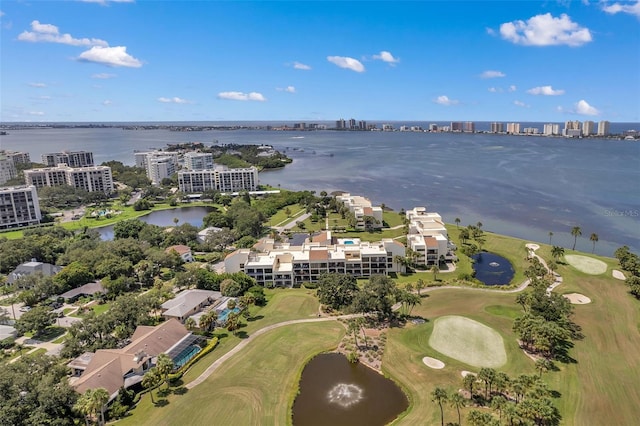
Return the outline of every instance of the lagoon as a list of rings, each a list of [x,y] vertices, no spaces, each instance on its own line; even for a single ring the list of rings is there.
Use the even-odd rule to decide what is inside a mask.
[[[153,211],[145,215],[137,218],[146,223],[161,226],[172,226],[176,225],[173,219],[178,219],[177,225],[188,223],[199,228],[203,225],[203,217],[213,209],[206,207],[199,206],[197,207],[180,207],[173,209],[161,210]],[[100,233],[102,240],[112,240],[114,237],[114,225],[103,226],[95,229]]]

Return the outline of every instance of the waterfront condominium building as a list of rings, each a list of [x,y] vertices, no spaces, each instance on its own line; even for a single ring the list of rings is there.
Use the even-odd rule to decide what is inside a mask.
[[[16,187],[8,187],[0,188],[0,229],[6,229],[14,227],[24,226],[38,224],[41,219],[41,214],[38,197],[35,186],[20,186]]]
[[[469,122],[464,122],[463,129],[464,132],[468,132],[473,133],[475,132],[475,123],[473,122],[467,121]]]
[[[30,158],[30,154],[26,152],[18,152],[12,151],[0,150],[0,157],[5,156],[13,161],[14,165],[23,164],[28,164],[31,162]]]
[[[584,136],[588,136],[596,134],[595,129],[595,123],[592,121],[584,121],[582,127],[582,135]]]
[[[65,164],[71,167],[89,167],[94,166],[93,152],[81,151],[71,152],[65,151],[63,152],[42,154],[42,162],[48,167],[55,167],[61,164]]]
[[[273,240],[266,240],[257,244],[251,249],[239,249],[225,257],[225,272],[243,272],[255,279],[259,285],[270,287],[288,287],[299,286],[305,282],[317,282],[322,273],[339,273],[365,278],[374,275],[386,275],[392,272],[401,272],[403,267],[396,259],[405,256],[405,249],[404,245],[392,239],[383,239],[378,242],[364,242],[357,238],[331,238],[331,231],[325,231],[299,246],[293,246],[288,243],[278,243]]]
[[[258,171],[256,167],[230,169],[225,166],[217,166],[213,169],[205,170],[182,170],[178,172],[178,182],[180,191],[186,193],[201,193],[208,190],[212,190],[225,193],[229,192],[252,191],[257,190],[258,182]]]
[[[184,153],[184,165],[186,169],[193,170],[206,170],[214,168],[214,162],[212,153],[190,152]]]
[[[547,136],[552,136],[559,135],[560,133],[560,129],[559,124],[555,123],[548,123],[544,125],[543,130],[543,134]]]
[[[365,230],[368,226],[373,229],[379,229],[383,227],[383,209],[378,206],[373,206],[370,200],[362,196],[352,195],[348,193],[344,193],[344,194],[336,196],[336,200],[344,205],[355,216],[356,222],[355,228],[359,230]],[[373,218],[368,220],[367,217]]]
[[[56,167],[51,167],[36,169],[29,169],[24,171],[25,179],[27,185],[32,185],[38,188],[49,186],[69,185],[79,189],[83,189],[89,192],[103,192],[107,194],[111,193],[114,189],[111,168],[107,166],[82,167],[76,168],[62,164]]]
[[[0,185],[3,184],[11,179],[15,178],[17,175],[16,166],[15,168],[14,160],[10,157],[3,153],[0,153]]]
[[[346,121],[342,118],[336,121],[336,129],[338,130],[342,130],[346,129]]]
[[[174,152],[156,151],[152,151],[148,152],[135,152],[134,154],[137,167],[145,169],[147,177],[151,180],[153,185],[160,185],[163,179],[171,177],[176,172],[178,161],[178,153]]]
[[[417,207],[406,212],[406,217],[409,221],[409,231],[407,237],[407,246],[415,255],[414,262],[418,265],[430,266],[435,265],[442,261],[451,261],[456,259],[454,253],[455,245],[449,241],[447,231],[441,216],[437,213],[427,212],[426,207]]]
[[[451,122],[450,125],[450,131],[453,132],[462,132],[463,130],[463,123],[461,122]]]
[[[520,123],[515,123],[511,122],[513,123],[507,123],[506,132],[509,134],[519,134],[520,132]]]
[[[608,136],[610,133],[610,122],[608,121],[600,121],[598,124],[597,135],[600,136]]]
[[[504,133],[504,124],[500,122],[492,122],[491,125],[491,133]]]

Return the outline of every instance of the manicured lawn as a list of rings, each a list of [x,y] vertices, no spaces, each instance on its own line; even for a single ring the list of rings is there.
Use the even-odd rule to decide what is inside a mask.
[[[92,308],[93,312],[97,315],[99,315],[108,311],[110,307],[110,303],[106,303],[102,304],[96,304],[92,306]]]
[[[123,425],[229,424],[244,425],[269,425],[290,423],[291,408],[297,389],[298,381],[305,362],[316,354],[336,347],[344,332],[344,327],[336,321],[331,322],[293,325],[279,328],[259,337],[243,350],[228,361],[202,384],[182,395],[171,395],[166,398],[168,404],[157,408],[151,404],[149,396],[145,395],[133,415],[121,421]]]
[[[304,213],[304,208],[297,204],[295,205],[291,205],[281,209],[268,219],[267,225],[272,226],[282,226],[288,223],[296,218],[300,214]],[[288,209],[290,213],[289,217],[285,212]]]
[[[485,367],[498,368],[506,363],[506,354],[502,337],[491,328],[481,323],[462,316],[452,315],[436,318],[434,328],[429,339],[429,345],[441,353],[475,367]]]

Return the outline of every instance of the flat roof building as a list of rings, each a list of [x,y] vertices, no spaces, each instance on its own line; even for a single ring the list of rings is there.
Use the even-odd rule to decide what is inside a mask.
[[[455,245],[449,242],[447,230],[441,217],[438,213],[428,212],[426,207],[417,207],[406,212],[406,217],[409,221],[409,231],[407,237],[407,247],[417,254],[413,260],[416,265],[430,266],[435,265],[442,261],[450,261],[455,259],[454,253]]]
[[[89,192],[103,192],[107,194],[113,192],[114,188],[112,176],[110,167],[106,166],[81,167],[75,168],[64,164],[55,167],[51,167],[36,169],[29,169],[24,171],[25,178],[27,185],[32,185],[38,188],[49,186],[69,185],[79,189],[83,189]]]
[[[205,170],[183,170],[178,172],[178,182],[180,191],[186,193],[199,193],[210,190],[222,192],[255,191],[258,186],[258,171],[256,167],[229,169],[227,166],[217,166],[213,169]]]
[[[348,193],[344,193],[344,194],[336,196],[336,200],[348,208],[351,213],[354,214],[356,221],[356,229],[360,230],[364,230],[368,228],[379,229],[383,227],[383,211],[381,207],[377,206],[373,206],[370,200],[364,197],[356,195],[352,195]],[[367,217],[374,218],[371,222]]]
[[[71,167],[90,167],[95,165],[94,162],[93,153],[86,151],[78,151],[74,152],[64,151],[62,152],[42,154],[42,162],[48,167],[55,167],[61,164],[65,164]]]
[[[42,218],[37,194],[36,187],[32,186],[26,186],[8,187],[0,188],[0,229],[6,229],[16,227],[38,224]]]

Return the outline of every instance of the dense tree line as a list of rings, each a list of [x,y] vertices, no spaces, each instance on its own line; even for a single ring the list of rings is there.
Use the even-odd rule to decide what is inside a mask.
[[[113,161],[103,162],[102,165],[110,167],[112,172],[112,176],[114,180],[122,183],[132,188],[144,188],[150,186],[151,182],[146,175],[146,170],[142,168],[131,166],[126,166],[121,161]]]
[[[629,247],[623,246],[615,251],[614,255],[619,261],[621,268],[629,274],[625,281],[630,288],[630,293],[639,300],[640,298],[640,258],[637,254],[630,252]]]
[[[490,368],[481,368],[478,374],[468,373],[462,380],[462,391],[456,390],[449,392],[441,387],[436,387],[431,395],[433,402],[439,404],[441,416],[441,424],[444,425],[444,404],[456,409],[458,420],[455,424],[462,425],[462,419],[460,409],[467,406],[484,407],[492,409],[492,411],[474,409],[469,412],[466,419],[468,425],[480,426],[521,425],[532,425],[551,426],[558,425],[561,419],[561,415],[553,402],[554,393],[541,378],[542,374],[549,369],[543,365],[536,363],[537,375],[528,375],[522,374],[514,378],[509,377],[506,373]]]
[[[67,367],[60,364],[58,358],[41,355],[35,355],[23,356],[14,362],[5,364],[0,370],[0,426],[54,425],[63,426],[76,424],[77,416],[73,409],[79,395],[68,384]]]
[[[520,293],[516,298],[516,302],[521,305],[525,314],[515,319],[513,329],[518,336],[526,350],[539,354],[549,359],[559,359],[563,361],[569,360],[568,350],[573,346],[572,340],[582,338],[581,327],[572,321],[573,308],[569,300],[562,295],[552,292],[546,292],[550,282],[542,275],[546,274],[546,269],[535,261],[524,274],[532,280],[527,291]]]
[[[408,315],[411,309],[420,303],[420,297],[408,291],[398,288],[394,280],[384,275],[374,275],[360,288],[352,275],[335,273],[324,273],[319,277],[317,294],[319,301],[330,309],[343,311],[376,315],[377,319],[381,321],[394,319],[396,315],[392,306],[397,303],[401,304],[400,313]]]

